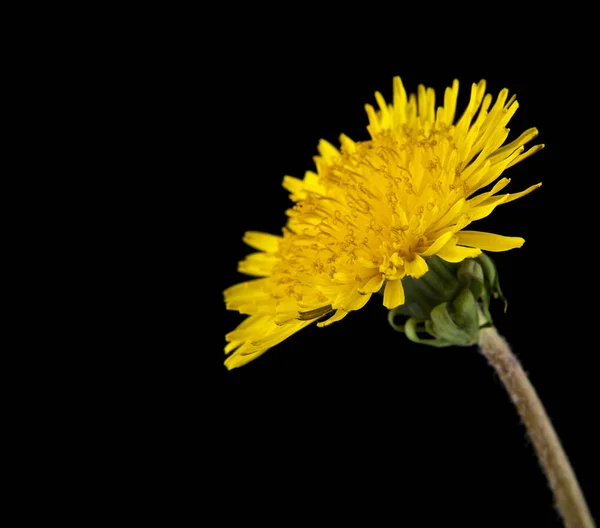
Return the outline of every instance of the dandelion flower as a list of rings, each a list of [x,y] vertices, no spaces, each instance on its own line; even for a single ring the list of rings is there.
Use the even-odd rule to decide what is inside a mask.
[[[224,293],[226,307],[249,316],[226,337],[227,367],[231,369],[245,364],[313,322],[323,327],[343,319],[349,312],[362,308],[374,293],[382,291],[384,307],[392,310],[405,302],[402,278],[420,278],[428,271],[428,259],[434,255],[453,263],[478,256],[483,251],[503,251],[521,247],[524,239],[465,229],[473,222],[489,215],[496,207],[524,196],[542,184],[537,184],[514,194],[500,193],[511,181],[502,175],[504,171],[542,148],[540,144],[526,151],[524,146],[538,135],[537,129],[531,128],[509,143],[505,144],[509,131],[506,127],[519,106],[514,96],[508,99],[508,89],[501,90],[494,103],[483,80],[472,86],[468,106],[460,118],[454,120],[459,84],[457,80],[444,93],[444,104],[436,109],[434,90],[420,85],[417,94],[407,95],[400,78],[394,79],[393,100],[389,105],[378,91],[375,95],[379,111],[366,104],[370,141],[356,142],[342,134],[340,149],[323,140],[318,145],[319,155],[315,157],[316,172],[308,171],[303,179],[285,176],[283,183],[295,205],[287,211],[289,220],[281,236],[252,231],[245,233],[244,241],[257,251],[238,264],[240,272],[258,278],[229,287]]]

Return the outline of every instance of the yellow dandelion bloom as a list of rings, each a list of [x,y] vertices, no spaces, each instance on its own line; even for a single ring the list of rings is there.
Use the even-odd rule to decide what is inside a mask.
[[[420,85],[417,94],[407,95],[400,78],[394,79],[393,102],[389,105],[378,91],[375,95],[380,110],[366,104],[371,140],[356,142],[342,134],[340,150],[322,139],[318,146],[319,156],[315,156],[316,172],[307,172],[303,180],[286,176],[283,183],[295,205],[287,212],[289,219],[282,236],[250,231],[245,234],[244,241],[257,251],[239,263],[239,271],[258,278],[232,286],[224,292],[226,307],[249,316],[226,337],[227,367],[231,369],[245,364],[313,322],[322,327],[342,319],[351,311],[361,309],[375,293],[383,289],[383,304],[390,310],[404,303],[403,277],[419,278],[428,271],[427,259],[434,255],[452,263],[477,256],[482,251],[504,251],[522,246],[524,239],[464,229],[472,222],[487,216],[498,206],[526,195],[542,184],[537,184],[515,194],[498,194],[509,184],[510,179],[500,177],[505,170],[544,147],[540,144],[526,151],[524,145],[538,135],[537,129],[531,128],[509,143],[504,144],[510,131],[505,127],[519,106],[514,96],[508,99],[508,89],[501,90],[493,105],[484,80],[472,85],[470,100],[462,116],[454,122],[459,84],[457,80],[444,92],[444,105],[436,109],[434,90]]]

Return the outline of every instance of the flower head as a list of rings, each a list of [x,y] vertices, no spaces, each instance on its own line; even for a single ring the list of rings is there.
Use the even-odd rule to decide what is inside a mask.
[[[464,229],[470,224],[490,214],[495,207],[526,195],[542,184],[537,184],[515,194],[499,194],[511,180],[501,176],[503,171],[544,147],[540,144],[525,152],[524,145],[537,136],[537,128],[529,129],[505,146],[509,130],[505,127],[518,108],[518,102],[503,89],[492,106],[492,96],[485,93],[485,80],[473,85],[468,106],[460,118],[455,121],[458,80],[444,92],[444,105],[436,109],[434,89],[418,86],[418,95],[407,95],[400,79],[395,77],[392,104],[387,104],[379,92],[375,93],[379,111],[366,104],[371,140],[356,142],[342,134],[340,150],[322,139],[318,146],[319,156],[315,156],[316,172],[307,172],[303,180],[286,176],[283,183],[295,205],[287,211],[289,220],[281,236],[250,231],[245,234],[244,241],[257,250],[239,264],[239,271],[259,278],[230,287],[224,293],[227,308],[249,316],[226,337],[227,368],[239,367],[313,322],[322,327],[340,320],[351,311],[361,309],[377,291],[383,290],[383,304],[390,310],[404,303],[403,277],[419,278],[428,271],[427,259],[435,255],[448,262],[457,262],[478,256],[483,251],[504,251],[522,246],[524,239]]]

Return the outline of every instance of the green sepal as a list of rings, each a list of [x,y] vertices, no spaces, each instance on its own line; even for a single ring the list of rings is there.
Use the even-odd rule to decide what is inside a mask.
[[[472,293],[469,288],[463,288],[453,303],[444,303],[439,305],[432,310],[431,315],[432,329],[435,336],[456,345],[463,346],[469,346],[477,342],[479,329],[477,310],[477,304]]]
[[[395,323],[394,319],[397,314],[392,310],[388,314],[388,320],[390,324],[396,331],[405,333],[408,339],[416,343],[439,347],[445,347],[453,345],[451,342],[435,336],[431,331],[431,321],[428,320],[424,322],[420,321],[415,317],[410,317],[403,326]],[[433,339],[419,337],[419,332],[426,332],[433,336]]]
[[[462,261],[457,273],[457,277],[460,283],[465,287],[469,288],[475,298],[479,298],[485,288],[485,281],[484,272],[480,264],[473,259],[466,259]]]
[[[436,256],[426,259],[429,269],[427,273],[418,279],[407,277],[402,280],[406,298],[406,303],[389,312],[388,319],[391,326],[397,331],[405,333],[411,341],[432,346],[443,347],[454,345],[469,346],[477,343],[480,328],[493,325],[489,307],[492,298],[499,298],[503,300],[506,308],[507,304],[500,288],[498,274],[492,259],[482,252],[477,258],[464,260],[459,263],[449,263]],[[409,316],[404,325],[397,324],[395,320],[398,315]],[[421,337],[425,333],[430,335],[433,339]]]
[[[489,297],[492,297],[496,299],[501,299],[504,304],[504,312],[506,312],[508,303],[501,290],[499,282],[499,277],[494,263],[489,256],[482,252],[475,260],[482,266],[486,284],[489,289]],[[489,298],[487,303],[489,306]]]
[[[461,291],[452,304],[452,308],[450,314],[455,324],[468,335],[470,341],[462,344],[469,345],[474,344],[478,342],[480,325],[478,313],[478,306],[476,298],[472,291],[466,288]]]

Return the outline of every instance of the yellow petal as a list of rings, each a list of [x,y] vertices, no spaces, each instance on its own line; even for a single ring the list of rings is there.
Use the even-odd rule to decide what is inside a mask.
[[[236,329],[226,334],[225,338],[227,342],[233,342],[235,341],[244,342],[254,335],[259,335],[269,327],[270,321],[269,317],[262,315],[252,315],[244,320]]]
[[[298,319],[298,311],[292,312],[285,312],[279,313],[273,317],[273,321],[279,326],[287,324],[294,320]]]
[[[272,314],[277,307],[277,300],[270,298],[263,298],[256,301],[252,301],[244,303],[230,303],[226,304],[226,309],[235,310],[246,315],[255,315]]]
[[[455,263],[460,262],[466,258],[473,258],[477,256],[481,253],[481,250],[477,248],[469,248],[455,245],[457,240],[456,237],[450,242],[438,251],[437,255],[444,260]]]
[[[509,168],[529,157],[539,151],[545,147],[545,144],[540,144],[533,147],[532,147],[527,151],[519,156],[508,165],[507,168]]]
[[[462,210],[465,205],[466,201],[464,198],[461,198],[439,219],[432,224],[429,229],[433,231],[441,229],[449,225],[455,221],[455,218],[461,214]]]
[[[365,285],[361,290],[361,292],[368,293],[376,292],[380,290],[383,285],[384,277],[382,273],[378,273],[371,278]]]
[[[488,199],[492,196],[497,194],[501,190],[509,184],[511,180],[508,178],[503,178],[496,183],[491,190],[480,194],[468,200],[468,204],[472,207],[475,207],[482,203]]]
[[[380,110],[381,120],[383,126],[387,125],[389,128],[390,120],[390,115],[388,106],[386,103],[384,98],[378,90],[375,94],[375,97],[378,104]]]
[[[357,293],[351,300],[344,308],[345,311],[352,311],[361,309],[368,302],[371,297],[372,293],[363,294]]]
[[[506,201],[503,203],[508,203],[512,201],[520,198],[526,195],[540,187],[541,187],[542,183],[538,183],[538,184],[533,185],[528,188],[525,190],[518,193],[510,193],[506,195],[507,197]]]
[[[393,106],[399,123],[403,123],[406,122],[406,118],[407,94],[404,87],[400,77],[396,76],[393,80]]]
[[[426,250],[420,253],[421,256],[426,257],[432,256],[436,254],[453,236],[453,232],[447,232],[437,238],[433,244]]]
[[[312,171],[306,171],[303,181],[304,189],[313,193],[316,193],[324,195],[326,191],[325,187],[320,183],[318,174]]]
[[[414,260],[410,261],[406,260],[404,264],[406,274],[416,278],[423,276],[429,269],[427,264],[425,260],[418,254],[416,254]]]
[[[339,321],[345,317],[348,313],[347,311],[340,309],[338,309],[335,314],[328,319],[324,321],[317,323],[317,326],[321,328],[324,327],[328,326],[333,323]]]
[[[257,279],[236,284],[228,288],[224,292],[224,298],[226,303],[239,302],[247,302],[259,298],[268,296],[268,294],[264,291],[267,284],[266,279]]]
[[[252,337],[247,343],[252,347],[261,348],[265,347],[270,348],[274,346],[315,321],[315,320],[306,321],[296,320],[291,321],[286,324],[278,325],[271,319],[267,329],[262,336]],[[244,355],[245,349],[243,352],[240,348],[240,353]]]
[[[226,355],[227,355],[231,352],[237,348],[242,344],[243,344],[243,341],[232,341],[227,344],[224,349]]]
[[[517,150],[531,140],[537,136],[539,132],[536,128],[530,128],[524,132],[515,140],[503,146],[494,152],[493,156],[490,156],[490,160],[494,163],[498,160],[503,159],[506,155],[511,153]]]
[[[333,304],[333,308],[339,308],[345,311],[357,310],[363,307],[369,299],[372,293],[360,294],[354,285],[349,285],[337,295]]]
[[[462,231],[457,234],[459,244],[476,247],[488,251],[504,251],[520,247],[524,244],[524,239],[520,237],[511,237],[503,236],[491,233],[472,231]]]
[[[278,236],[266,233],[254,231],[249,231],[244,234],[243,240],[246,244],[254,248],[262,251],[274,253],[278,250],[279,244],[282,238]]]
[[[317,147],[320,154],[324,161],[329,162],[339,157],[340,153],[331,143],[323,139],[321,139]]]
[[[303,180],[290,176],[285,176],[283,180],[283,187],[291,193],[290,198],[295,202],[306,199],[308,195],[308,192],[325,195],[326,190],[319,182],[319,176],[315,173],[311,171],[307,171]]]
[[[240,349],[227,358],[224,364],[228,370],[232,370],[234,368],[238,368],[246,364],[255,359],[264,353],[268,348],[262,347],[264,348],[254,348],[250,351],[248,351],[244,354],[239,354],[238,352]]]
[[[340,134],[340,142],[343,148],[345,153],[352,154],[356,152],[356,143],[350,138],[344,134]]]
[[[253,276],[259,276],[259,277],[271,275],[274,266],[280,262],[280,258],[272,254],[264,253],[254,253],[247,256],[245,260],[240,262],[238,266],[238,272]]]
[[[365,268],[371,269],[378,268],[381,264],[381,263],[366,259],[362,257],[358,257],[357,262],[359,265]]]
[[[235,331],[227,335],[226,339],[231,342],[240,341],[244,341],[239,348],[233,352],[225,362],[226,367],[230,369],[239,367],[255,359],[267,350],[286,339],[298,331],[312,323],[314,321],[292,321],[286,325],[279,326],[270,318],[266,317],[255,318],[247,329],[246,327],[243,337],[240,332]],[[227,349],[230,353],[234,347],[227,346]]]
[[[508,194],[503,194],[505,195],[493,196],[486,200],[480,205],[471,209],[468,213],[471,221],[475,221],[481,219],[490,215],[497,206],[501,204],[506,202]]]
[[[404,292],[401,280],[397,279],[398,280],[388,280],[385,287],[384,294],[384,298],[383,303],[385,307],[391,310],[395,308],[400,305],[404,304],[405,300]]]
[[[283,180],[283,187],[291,193],[291,198],[294,202],[306,198],[306,193],[304,190],[304,186],[303,181],[299,179],[291,176],[285,176]]]
[[[369,125],[368,129],[372,135],[378,133],[381,129],[379,123],[378,117],[374,108],[370,104],[366,104],[365,109],[367,113],[369,121]]]

